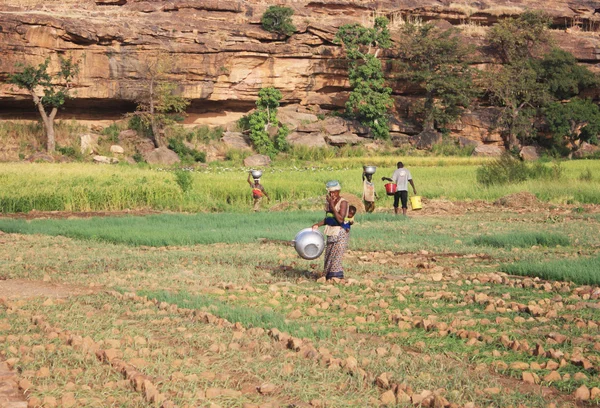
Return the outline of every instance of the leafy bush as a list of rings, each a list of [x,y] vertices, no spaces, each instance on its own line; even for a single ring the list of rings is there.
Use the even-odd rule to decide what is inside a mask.
[[[132,157],[133,159],[136,163],[140,163],[145,162],[145,160],[142,155],[139,151],[136,151],[133,155]]]
[[[168,148],[172,150],[176,153],[184,163],[195,162],[200,162],[204,163],[206,160],[206,153],[188,147],[182,142],[184,141],[174,138],[170,138],[168,142]]]
[[[112,143],[119,143],[119,135],[122,129],[115,123],[114,123],[109,126],[102,129],[101,134],[105,136],[107,136],[107,140]]]
[[[78,158],[79,155],[77,151],[74,147],[70,146],[63,147],[59,145],[56,145],[56,149],[60,154],[73,158]]]
[[[556,180],[561,178],[563,174],[563,169],[558,161],[553,162],[552,167],[548,167],[540,161],[536,162],[529,167],[527,164],[516,158],[512,154],[505,153],[499,158],[489,163],[484,164],[477,169],[476,178],[479,183],[487,186],[492,185],[499,185],[522,182],[528,179],[551,179]]]
[[[296,31],[296,27],[293,25],[291,17],[295,12],[290,7],[274,6],[270,6],[263,15],[261,19],[262,26],[266,31],[273,32],[285,35],[290,36]]]
[[[174,172],[176,184],[177,183],[181,189],[183,193],[185,193],[190,190],[192,186],[193,180],[191,172],[182,170],[178,170]]]
[[[134,130],[141,136],[152,138],[153,136],[152,130],[150,125],[147,121],[143,121],[139,116],[135,115],[131,116],[128,122],[128,128]]]
[[[507,153],[505,153],[499,158],[483,165],[477,169],[476,176],[478,183],[488,186],[491,185],[500,185],[510,183],[516,183],[524,181],[528,178],[528,169],[525,163]]]

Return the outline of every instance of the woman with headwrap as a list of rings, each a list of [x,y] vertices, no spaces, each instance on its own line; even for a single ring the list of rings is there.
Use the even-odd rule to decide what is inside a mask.
[[[326,214],[323,220],[313,225],[312,228],[315,230],[321,226],[325,225],[325,234],[327,237],[327,242],[325,251],[324,270],[327,280],[334,278],[340,279],[344,278],[343,268],[342,264],[343,256],[347,247],[350,232],[341,226],[348,215],[349,206],[347,201],[340,196],[341,187],[338,181],[333,180],[326,183],[327,194],[326,198],[327,202],[325,208]]]

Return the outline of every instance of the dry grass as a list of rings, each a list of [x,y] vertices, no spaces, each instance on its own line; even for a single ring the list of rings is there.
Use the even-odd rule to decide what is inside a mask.
[[[462,24],[455,26],[458,30],[462,32],[462,34],[468,37],[475,37],[479,38],[481,37],[485,37],[488,32],[489,28],[473,22]]]

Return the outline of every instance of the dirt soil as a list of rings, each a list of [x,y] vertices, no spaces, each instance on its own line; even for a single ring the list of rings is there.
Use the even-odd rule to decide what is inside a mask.
[[[40,281],[17,279],[13,279],[3,280],[0,276],[0,299],[19,299],[36,297],[41,296],[51,298],[66,298],[75,295],[92,294],[93,290],[76,286]]]

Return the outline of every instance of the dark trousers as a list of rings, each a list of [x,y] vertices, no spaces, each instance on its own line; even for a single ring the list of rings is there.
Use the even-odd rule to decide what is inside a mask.
[[[408,197],[408,193],[407,189],[402,191],[397,191],[394,195],[394,202],[393,206],[394,208],[398,208],[399,206],[399,202],[401,202],[403,208],[407,209]]]

